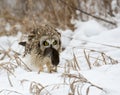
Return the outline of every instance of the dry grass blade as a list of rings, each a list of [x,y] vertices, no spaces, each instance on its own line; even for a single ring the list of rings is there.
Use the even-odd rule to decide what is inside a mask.
[[[84,51],[85,58],[88,64],[89,68],[90,70],[91,68],[91,64],[89,58],[86,53],[85,48]]]
[[[89,95],[90,87],[92,86],[89,86],[86,91],[86,95]]]
[[[74,82],[70,84],[70,90],[71,94],[75,95],[73,94],[75,94],[75,91]]]
[[[72,64],[69,60],[65,60],[67,61],[64,66],[64,73],[70,73],[71,67],[70,65]]]
[[[74,53],[73,54],[74,66],[75,70],[80,71],[80,67],[76,57]]]
[[[99,56],[96,58],[94,59],[96,59],[93,64],[93,66],[97,66],[97,67],[101,65],[97,62],[100,61],[104,61],[100,59],[99,60]],[[93,57],[92,56],[92,58],[93,58]]]
[[[12,90],[11,90],[4,89],[0,91],[1,95],[10,95],[8,94],[13,95],[15,94],[16,95],[16,94],[21,95],[25,95],[16,91]]]
[[[106,92],[104,89],[98,86],[93,84],[90,82],[88,82],[92,85],[90,86],[93,86],[105,92]]]
[[[9,73],[7,71],[7,75],[10,86],[13,87],[12,81],[11,81]]]
[[[103,53],[101,53],[102,59],[103,57],[103,62],[104,62],[106,66],[107,63],[105,58],[105,54]]]

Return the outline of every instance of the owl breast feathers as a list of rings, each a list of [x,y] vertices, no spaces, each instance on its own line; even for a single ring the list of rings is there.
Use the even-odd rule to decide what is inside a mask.
[[[35,67],[39,69],[39,71],[43,71],[44,69],[44,65],[46,65],[48,72],[57,71],[57,66],[59,63],[59,54],[61,50],[61,36],[56,29],[48,25],[44,25],[46,26],[40,26],[36,28],[33,29],[28,36],[28,37],[27,41],[23,42],[20,42],[19,44],[25,47],[25,51],[24,56],[27,55],[31,56],[30,57],[30,60],[31,64],[35,66]]]

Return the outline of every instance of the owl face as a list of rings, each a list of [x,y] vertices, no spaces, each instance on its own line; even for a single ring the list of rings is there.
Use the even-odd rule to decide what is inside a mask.
[[[51,48],[49,47],[56,49],[58,52],[60,49],[60,41],[58,36],[56,35],[52,35],[54,36],[42,36],[39,41],[41,51],[44,52],[46,48]]]

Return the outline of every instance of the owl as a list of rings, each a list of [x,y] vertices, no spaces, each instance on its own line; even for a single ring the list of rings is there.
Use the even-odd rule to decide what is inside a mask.
[[[18,43],[26,48],[25,49],[24,56],[28,55],[30,56],[30,60],[32,64],[33,65],[38,68],[40,72],[44,70],[44,66],[45,64],[49,73],[50,71],[50,73],[54,71],[57,72],[57,65],[58,65],[60,60],[59,58],[59,54],[61,50],[61,36],[59,32],[54,28],[48,25],[43,25],[45,26],[40,26],[36,28],[35,28],[31,31],[28,36],[27,41]]]

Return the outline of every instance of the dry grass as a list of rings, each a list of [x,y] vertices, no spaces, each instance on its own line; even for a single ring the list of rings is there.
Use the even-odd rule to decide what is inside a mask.
[[[71,60],[66,60],[66,63],[64,69],[65,67],[65,72],[69,73],[71,69],[76,71],[80,71],[81,69],[79,68],[83,68],[80,66],[81,63],[77,61],[78,59],[81,60],[85,60],[86,62],[84,64],[86,63],[90,70],[91,69],[95,67],[106,65],[112,65],[120,63],[119,62],[119,61],[115,59],[110,56],[109,57],[106,53],[91,49],[83,49],[83,52],[81,53],[80,51],[80,54],[83,54],[85,56],[76,57],[77,55],[75,57],[75,53],[73,53],[73,59]],[[67,69],[66,67],[67,65]],[[81,50],[82,52],[82,49]]]
[[[73,55],[73,59],[71,60],[66,60],[66,62],[63,68],[64,68],[64,73],[70,73],[71,70],[80,71],[81,69],[80,70],[80,66],[79,62],[78,62],[76,57],[74,53]]]
[[[89,53],[87,56],[85,49],[84,52],[85,58],[89,67],[90,70],[91,68],[90,58]]]
[[[73,59],[71,60],[67,60],[65,65],[64,66],[64,72],[62,76],[64,79],[64,84],[68,84],[70,88],[69,94],[67,95],[84,95],[83,93],[85,89],[85,91],[86,95],[89,95],[90,90],[93,86],[94,87],[104,92],[105,93],[107,93],[103,88],[96,85],[91,82],[83,76],[80,72],[81,69],[79,68],[83,68],[79,65],[81,64],[77,61],[77,58],[74,52],[73,54]],[[99,66],[111,64],[111,65],[118,64],[118,61],[107,55],[103,52],[102,52],[95,50],[92,49],[86,50],[85,49],[83,50],[84,58],[86,61],[89,68],[90,69],[91,69],[95,66]],[[75,71],[77,72],[74,74],[73,74],[70,72],[74,70]],[[80,59],[83,60],[83,57]]]
[[[65,86],[64,87],[69,85],[65,83],[61,83],[48,85],[43,86],[42,83],[40,83],[33,81],[25,80],[21,80],[21,83],[22,85],[27,82],[30,84],[29,88],[29,92],[33,95],[52,95],[51,92],[52,91],[57,90],[55,89],[60,89],[61,86]]]
[[[113,10],[112,7],[112,1],[114,0],[106,0],[98,1],[92,0],[88,1],[84,0],[65,0],[67,1],[61,0],[36,0],[34,3],[34,0],[22,0],[18,1],[16,0],[12,0],[15,2],[11,3],[8,3],[8,0],[1,0],[0,3],[0,22],[1,20],[0,27],[1,31],[0,32],[0,36],[5,35],[15,35],[18,31],[22,31],[24,33],[29,32],[29,31],[34,25],[32,24],[38,24],[36,25],[45,24],[50,24],[55,27],[63,29],[65,29],[69,28],[73,30],[74,29],[74,25],[71,22],[72,19],[78,19],[82,21],[86,21],[90,19],[91,19],[91,17],[85,14],[84,11],[90,14],[90,15],[94,15],[98,14],[98,17],[107,18],[109,19],[107,20],[111,20],[116,23],[112,18],[116,14],[120,13],[119,9],[120,5],[120,4],[119,0],[117,0],[116,6]],[[9,31],[5,29],[6,25],[7,22],[11,27]],[[19,24],[22,27],[20,28],[19,29]],[[78,11],[81,10],[83,11]],[[97,7],[97,11],[96,9]],[[76,9],[77,11],[76,13]],[[104,11],[101,11],[102,10]]]
[[[83,76],[79,73],[75,74],[69,74],[71,73],[65,74],[65,73],[61,76],[67,79],[66,80],[70,79],[69,80],[69,82],[70,90],[68,95],[83,95],[83,93],[82,92],[85,85],[88,85],[86,89],[83,90],[86,90],[86,95],[89,95],[89,91],[91,87],[94,87],[100,89],[102,91],[106,92],[104,89],[98,86],[93,84]]]
[[[43,84],[37,83],[33,81],[32,83],[31,81],[30,88],[30,93],[33,95],[38,95],[42,94],[42,91],[45,90],[44,93],[46,93],[46,95],[51,95],[50,92],[46,89],[47,88],[41,85]]]
[[[5,50],[4,47],[1,51],[0,49],[0,56],[1,54],[0,58],[0,62],[1,60],[0,65],[0,70],[5,72],[7,75],[8,81],[11,87],[13,87],[13,83],[12,85],[13,79],[12,81],[10,77],[12,76],[16,77],[14,74],[15,70],[19,67],[20,67],[27,71],[31,71],[23,61],[19,58],[20,54],[17,52],[11,49],[13,48],[9,47],[8,50]],[[11,92],[8,90],[2,90],[1,93],[5,91],[8,92],[12,93],[16,93],[17,92],[11,91]],[[9,61],[5,61],[5,62],[3,61],[7,59]],[[11,44],[10,46],[12,46]]]
[[[13,50],[13,51],[11,47],[8,48],[8,50],[6,50],[4,48],[2,50],[0,50],[0,54],[1,54],[0,60],[9,59],[9,62],[1,63],[0,66],[1,67],[5,69],[10,72],[10,71],[15,71],[15,68],[20,67],[24,68],[25,70],[27,70],[27,71],[32,71],[27,67],[27,65],[21,60],[21,58],[19,57],[21,55],[17,52]],[[14,61],[12,61],[13,59]],[[14,62],[14,61],[16,61]],[[12,45],[11,45],[12,46]]]
[[[87,51],[90,53],[86,54],[88,53],[84,50],[84,54],[85,56],[89,56],[90,57],[85,57],[86,61],[87,61],[88,65],[90,68],[91,70],[91,65],[95,66],[99,66],[111,64],[118,64],[119,63],[118,60],[116,60],[113,58],[109,56],[103,52],[97,51],[92,49]],[[97,54],[97,56],[92,55],[94,54]],[[95,60],[91,62],[92,59],[93,59]]]

